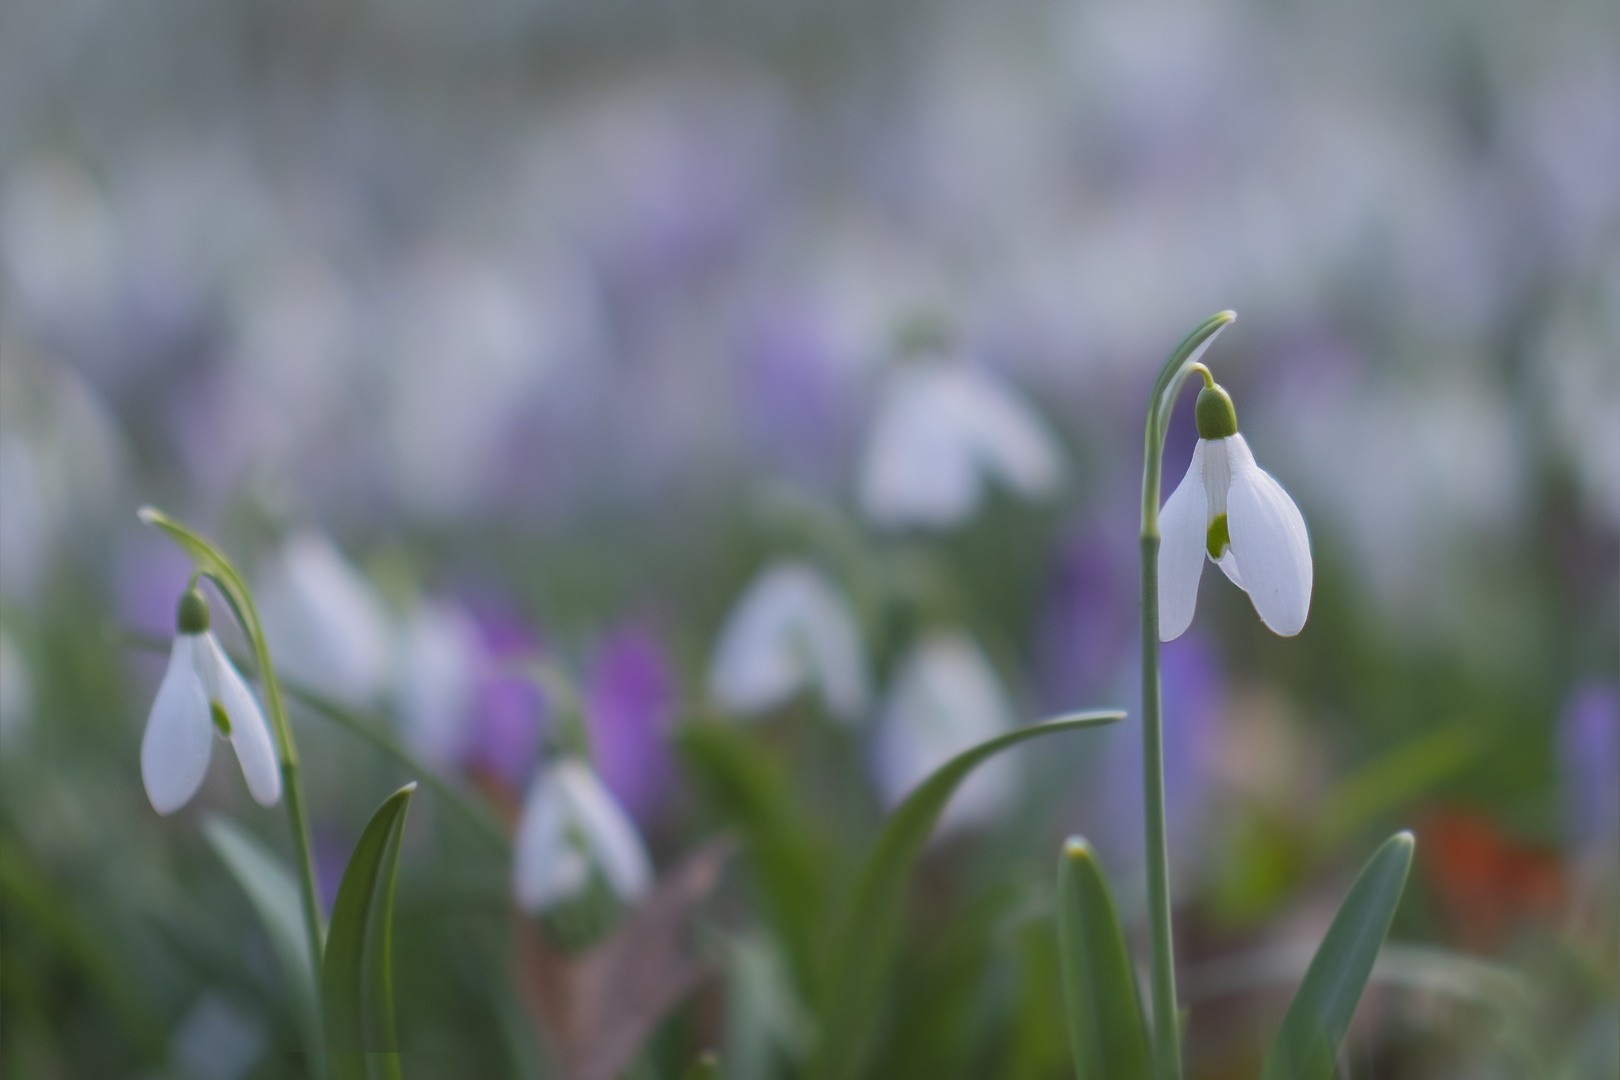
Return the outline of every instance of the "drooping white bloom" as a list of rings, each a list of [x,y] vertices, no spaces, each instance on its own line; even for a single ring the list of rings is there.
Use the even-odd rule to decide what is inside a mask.
[[[934,364],[909,366],[894,375],[873,428],[861,467],[858,497],[863,514],[879,527],[951,527],[970,519],[980,506],[988,480],[995,480],[1025,498],[1035,499],[1053,492],[1061,477],[1061,455],[1056,441],[1036,414],[1008,387],[988,373],[961,366]]]
[[[312,531],[294,535],[272,562],[259,589],[261,622],[280,670],[315,689],[352,704],[371,702],[382,691],[392,670],[392,636],[388,612],[369,583],[326,536]]]
[[[779,561],[757,577],[732,611],[721,634],[709,673],[710,692],[723,707],[743,715],[758,715],[786,702],[803,689],[814,689],[830,714],[846,723],[858,720],[866,710],[870,696],[861,634],[853,613],[827,578],[805,562]]]
[[[432,762],[450,761],[460,748],[464,724],[472,708],[483,663],[477,628],[470,616],[453,603],[429,600],[418,604],[401,627],[396,651],[395,698],[406,738],[414,750]]]
[[[915,644],[902,663],[880,718],[873,749],[873,766],[879,791],[890,806],[897,803],[936,769],[958,753],[1014,727],[1014,711],[987,657],[971,637],[962,632],[938,632]],[[981,765],[959,788],[941,819],[941,832],[985,824],[999,816],[1012,800],[1019,776],[1017,759],[1003,755]]]
[[[633,823],[587,764],[568,755],[544,767],[530,787],[519,824],[514,849],[513,886],[517,902],[526,912],[537,913],[578,896],[588,886],[593,869],[599,872],[617,897],[628,905],[646,894],[653,880],[650,858]]]
[[[1200,393],[1197,412],[1200,436],[1187,474],[1160,513],[1161,544],[1158,557],[1160,639],[1168,642],[1183,633],[1192,622],[1205,557],[1217,563],[1232,582],[1248,593],[1265,626],[1281,636],[1299,634],[1307,618],[1313,581],[1313,569],[1307,532],[1301,512],[1280,485],[1256,464],[1243,436],[1237,432],[1235,416],[1225,392],[1212,384]]]
[[[251,795],[263,806],[275,805],[281,794],[281,778],[269,728],[256,699],[209,629],[207,606],[200,593],[189,589],[180,603],[180,628],[172,647],[170,661],[151,710],[141,747],[142,778],[151,803],[158,813],[166,815],[184,806],[198,790],[206,773],[216,730],[232,742]]]

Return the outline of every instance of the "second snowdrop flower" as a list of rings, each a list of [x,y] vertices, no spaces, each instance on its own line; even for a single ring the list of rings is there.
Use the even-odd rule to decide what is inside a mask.
[[[1199,437],[1187,475],[1163,507],[1160,517],[1161,544],[1158,555],[1160,639],[1167,642],[1181,635],[1192,621],[1205,556],[1249,595],[1264,625],[1282,637],[1298,634],[1306,621],[1313,584],[1313,568],[1306,526],[1298,507],[1278,483],[1258,466],[1239,429],[1230,397],[1199,364],[1206,385],[1198,395],[1195,412]]]
[[[545,766],[530,787],[519,824],[514,849],[513,888],[520,908],[531,913],[544,912],[583,894],[589,887],[593,873],[599,873],[615,896],[628,906],[647,893],[654,877],[644,842],[629,818],[588,765],[570,754]]]
[[[997,481],[1024,498],[1038,499],[1055,491],[1063,473],[1058,443],[1039,418],[1010,388],[989,374],[963,365],[927,363],[909,366],[895,375],[879,411],[861,466],[858,497],[864,515],[883,528],[950,528],[970,520],[980,507],[990,480]]]
[[[169,814],[185,805],[195,795],[207,771],[216,731],[232,743],[251,794],[260,805],[271,806],[280,800],[282,782],[268,726],[256,699],[209,629],[210,617],[207,601],[195,587],[182,594],[178,609],[178,628],[169,663],[152,708],[142,742],[141,754],[142,778],[151,803],[159,814]]]

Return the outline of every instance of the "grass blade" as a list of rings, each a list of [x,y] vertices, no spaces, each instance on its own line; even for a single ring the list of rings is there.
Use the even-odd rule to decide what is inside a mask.
[[[924,781],[894,810],[864,864],[850,902],[831,943],[827,975],[822,987],[819,1030],[822,1038],[810,1074],[824,1080],[846,1080],[859,1074],[880,1014],[882,989],[900,924],[910,872],[952,795],[975,767],[1006,749],[1033,738],[1107,724],[1124,718],[1121,711],[1100,711],[1077,714],[1016,729],[981,743],[952,758]]]
[[[1150,1075],[1149,1045],[1131,963],[1107,881],[1088,844],[1077,836],[1065,842],[1058,867],[1058,924],[1061,966],[1068,1028],[1077,1080],[1146,1080]]]
[[[410,783],[386,799],[366,827],[347,865],[334,908],[322,971],[326,1044],[336,1080],[367,1080],[373,1073],[394,1079],[400,1076],[394,1018],[391,960],[392,913],[400,841],[408,805],[417,784]]]
[[[202,823],[205,837],[249,899],[266,932],[286,983],[307,1052],[318,1056],[322,1049],[314,974],[308,948],[297,880],[293,872],[273,851],[231,819],[212,814]]]
[[[1265,1064],[1261,1080],[1333,1080],[1335,1058],[1390,926],[1411,865],[1415,841],[1409,832],[1400,832],[1386,841],[1367,863],[1356,880],[1317,951],[1292,1002]]]

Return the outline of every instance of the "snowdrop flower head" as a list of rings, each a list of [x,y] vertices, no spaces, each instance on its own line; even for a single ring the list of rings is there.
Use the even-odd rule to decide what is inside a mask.
[[[513,888],[519,907],[532,914],[547,911],[582,895],[590,887],[593,874],[599,873],[612,893],[622,902],[630,905],[647,893],[653,878],[650,860],[642,839],[629,818],[584,760],[567,753],[543,767],[526,796],[514,846]]]
[[[167,815],[184,806],[198,790],[208,769],[215,732],[232,742],[250,792],[260,805],[273,806],[281,797],[281,777],[268,725],[256,699],[209,629],[210,617],[207,601],[194,586],[183,593],[178,606],[178,632],[173,643],[169,664],[153,705],[143,737],[141,752],[142,777],[150,801],[157,813]]]
[[[869,696],[865,658],[858,623],[844,600],[823,574],[806,563],[791,560],[774,563],[753,582],[734,608],[723,628],[709,674],[710,691],[723,707],[743,715],[759,715],[787,702],[803,689],[815,689],[829,713],[843,722],[856,722],[866,710]]]
[[[1283,637],[1298,634],[1306,621],[1313,582],[1313,568],[1307,532],[1300,510],[1279,484],[1257,464],[1238,427],[1231,399],[1199,364],[1206,386],[1199,392],[1195,412],[1199,437],[1187,474],[1166,503],[1160,515],[1161,544],[1158,555],[1160,639],[1167,642],[1181,635],[1191,624],[1205,558],[1216,563],[1232,582],[1247,592],[1265,626]]]
[[[1013,729],[1014,711],[988,659],[970,636],[960,632],[936,632],[914,645],[903,660],[879,720],[872,757],[876,783],[887,804],[894,805],[950,758],[982,741]],[[962,785],[941,818],[941,833],[992,822],[1011,803],[1018,779],[1017,760],[1004,755],[981,766]]]
[[[268,643],[278,659],[277,668],[319,690],[351,704],[370,702],[386,687],[393,663],[393,634],[388,612],[368,581],[327,537],[313,531],[294,535],[277,556],[259,591],[261,618]]]
[[[908,365],[893,376],[873,427],[861,466],[858,495],[862,512],[877,526],[896,529],[908,527],[949,528],[969,520],[978,510],[989,482],[995,480],[1026,499],[1039,499],[1055,490],[1061,477],[1061,456],[1056,441],[1038,417],[1011,389],[987,373],[966,366],[927,362]]]

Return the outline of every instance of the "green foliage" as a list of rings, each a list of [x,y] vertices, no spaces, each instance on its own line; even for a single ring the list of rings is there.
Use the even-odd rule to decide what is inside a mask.
[[[392,916],[400,838],[415,783],[410,783],[385,800],[364,830],[346,869],[334,907],[331,930],[324,957],[322,976],[326,1044],[336,1080],[367,1080],[375,1075],[396,1080],[400,1077],[392,985]]]
[[[1149,1045],[1131,962],[1107,881],[1088,844],[1077,836],[1065,842],[1058,865],[1058,932],[1066,1014],[1077,1080],[1148,1080],[1150,1073]]]
[[[282,860],[233,820],[212,814],[203,823],[203,834],[249,899],[264,928],[283,976],[308,1053],[319,1056],[322,1047],[314,972],[307,949],[296,876]]]
[[[1363,868],[1319,947],[1294,998],[1264,1066],[1263,1080],[1333,1080],[1335,1059],[1388,930],[1405,885],[1415,844],[1411,833],[1400,832],[1386,841]]]
[[[883,987],[902,918],[906,887],[913,864],[921,853],[939,817],[962,781],[980,764],[1002,751],[1032,738],[1115,722],[1125,715],[1119,711],[1086,712],[1018,729],[985,741],[957,755],[933,773],[895,809],[865,861],[852,896],[832,940],[818,1011],[822,1041],[812,1062],[811,1075],[826,1080],[839,1080],[860,1075],[882,1007]]]

